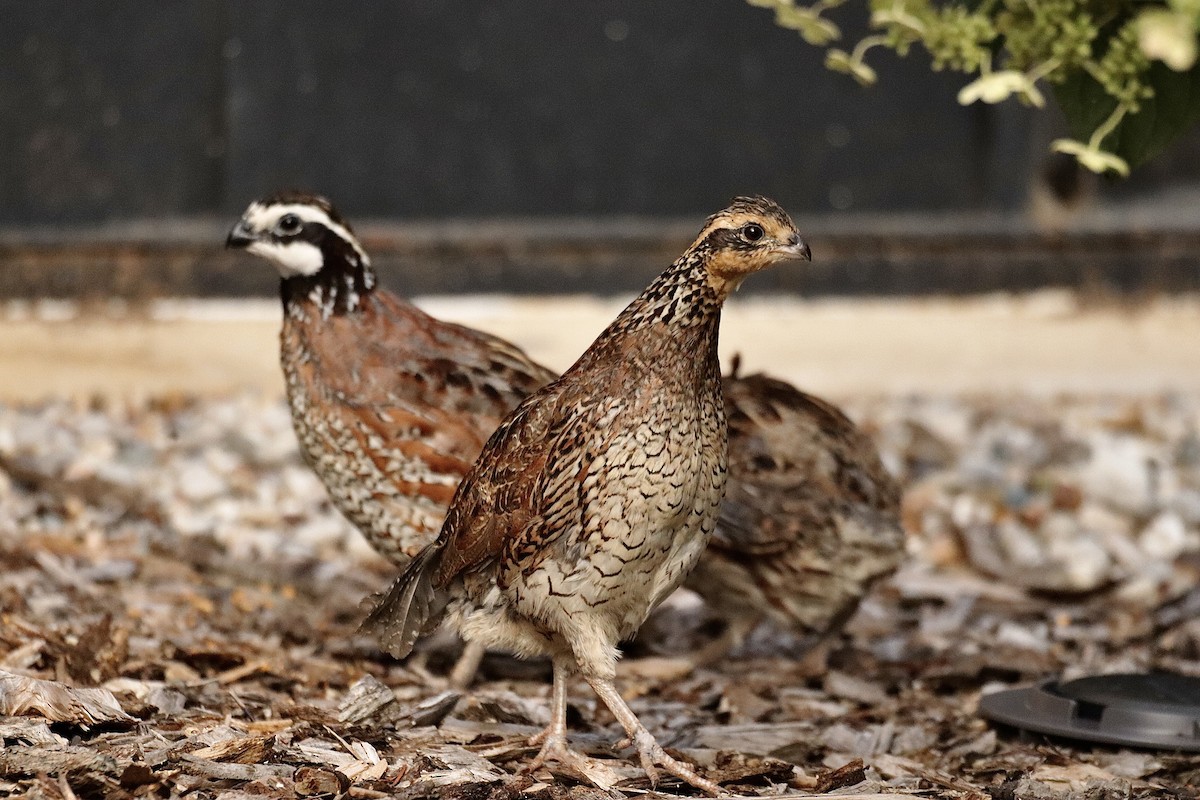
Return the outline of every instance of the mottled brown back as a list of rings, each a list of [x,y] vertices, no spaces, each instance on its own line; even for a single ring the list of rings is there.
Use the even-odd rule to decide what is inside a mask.
[[[900,487],[881,462],[875,444],[836,407],[783,382],[760,374],[724,380],[730,440],[730,476],[719,524],[705,557],[686,584],[718,610],[733,615],[766,616],[801,633],[822,633],[845,620],[874,581],[895,569],[904,554],[904,537],[900,522]]]

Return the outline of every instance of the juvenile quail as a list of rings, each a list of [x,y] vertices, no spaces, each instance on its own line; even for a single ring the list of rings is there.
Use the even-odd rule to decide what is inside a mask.
[[[406,300],[378,286],[367,255],[345,221],[325,198],[302,192],[282,192],[251,204],[227,237],[227,244],[267,259],[278,269],[283,312],[281,359],[294,426],[304,457],[324,484],[334,505],[361,531],[375,550],[400,565],[436,537],[452,494],[494,428],[521,399],[556,376],[512,344],[479,331],[434,319]],[[483,652],[470,647],[452,674],[453,683],[468,683]]]
[[[385,648],[398,658],[409,654],[417,637],[445,617],[466,640],[526,657],[544,655],[553,659],[552,722],[535,740],[543,745],[534,763],[584,759],[565,743],[567,676],[577,669],[623,726],[652,781],[658,766],[713,795],[718,787],[666,753],[621,697],[614,684],[618,642],[632,635],[653,608],[680,584],[699,558],[714,529],[725,484],[727,434],[717,350],[720,310],[725,299],[748,275],[784,259],[809,258],[809,249],[782,208],[765,198],[737,198],[730,207],[710,218],[694,243],[609,325],[566,373],[522,402],[494,433],[456,493],[437,540],[419,553],[373,610],[364,625],[378,633]]]
[[[724,383],[729,432],[729,480],[717,527],[708,549],[685,583],[728,622],[724,636],[708,647],[698,660],[714,660],[740,644],[752,628],[764,618],[807,639],[811,646],[840,629],[875,582],[894,571],[904,556],[904,535],[900,520],[901,487],[884,466],[871,439],[832,404],[761,373],[738,378],[736,365]]]

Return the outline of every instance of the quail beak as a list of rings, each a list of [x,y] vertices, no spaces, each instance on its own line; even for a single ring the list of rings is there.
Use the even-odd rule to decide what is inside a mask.
[[[257,236],[249,226],[245,220],[241,220],[232,228],[227,237],[226,242],[226,248],[233,248],[242,249],[257,241]]]
[[[799,234],[795,234],[788,243],[782,244],[775,249],[776,253],[785,258],[801,259],[807,261],[811,261],[811,252],[808,244],[801,238]]]

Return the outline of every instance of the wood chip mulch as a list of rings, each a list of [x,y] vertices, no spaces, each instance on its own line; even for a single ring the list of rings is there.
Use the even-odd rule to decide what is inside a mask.
[[[274,400],[243,396],[217,400],[171,397],[133,403],[57,401],[0,410],[0,794],[39,798],[595,798],[696,792],[673,781],[651,788],[627,750],[616,749],[620,728],[580,682],[573,687],[569,718],[573,746],[602,761],[619,788],[602,791],[569,774],[521,771],[536,751],[525,742],[547,719],[549,666],[489,654],[477,685],[462,693],[448,689],[443,678],[459,647],[449,635],[436,637],[406,663],[396,663],[355,632],[362,599],[392,576],[327,504],[319,484],[297,459],[285,408]],[[672,598],[628,648],[620,669],[622,691],[662,742],[734,793],[770,796],[864,798],[895,796],[1032,800],[1200,797],[1200,755],[1094,745],[1028,734],[990,724],[974,713],[980,694],[1049,677],[1155,669],[1200,676],[1200,396],[1136,398],[894,398],[851,402],[848,409],[877,437],[888,464],[905,478],[912,559],[866,601],[842,637],[814,651],[778,631],[759,629],[740,655],[710,668],[691,669],[687,655],[712,637],[718,625],[692,597]]]

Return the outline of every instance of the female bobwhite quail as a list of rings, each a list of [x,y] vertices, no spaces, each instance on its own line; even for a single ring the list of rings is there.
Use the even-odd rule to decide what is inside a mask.
[[[725,298],[750,274],[785,259],[809,258],[808,249],[783,209],[765,198],[741,198],[711,218],[689,249],[618,316],[566,373],[522,402],[494,433],[456,493],[437,540],[418,554],[364,623],[379,633],[384,647],[399,658],[409,654],[417,637],[445,616],[466,640],[525,656],[549,655],[554,671],[552,722],[537,739],[543,744],[534,765],[549,759],[570,762],[584,758],[569,749],[565,738],[567,677],[576,667],[623,726],[652,780],[657,766],[714,795],[718,787],[666,753],[625,702],[614,685],[617,643],[633,634],[655,606],[680,585],[701,554],[716,525],[726,472],[726,425],[717,350],[720,311]]]
[[[714,660],[738,645],[763,618],[804,637],[811,646],[841,628],[873,584],[899,567],[904,553],[904,536],[900,518],[901,487],[884,466],[871,439],[832,404],[763,374],[738,377],[736,363],[732,374],[724,378],[725,405],[729,429],[729,479],[716,530],[706,552],[685,584],[727,621],[725,635],[707,648],[698,661]]]

